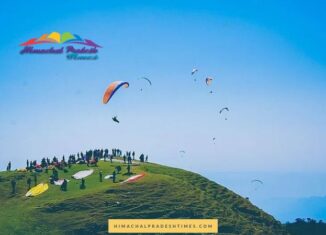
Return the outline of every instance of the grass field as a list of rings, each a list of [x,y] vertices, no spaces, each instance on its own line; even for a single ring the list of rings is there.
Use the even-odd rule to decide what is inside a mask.
[[[49,189],[44,193],[36,197],[24,197],[27,190],[26,179],[35,173],[5,172],[0,172],[0,196],[1,200],[0,221],[0,234],[107,234],[107,218],[219,218],[219,230],[221,234],[284,234],[281,224],[272,217],[253,205],[247,200],[237,195],[228,189],[197,174],[179,169],[164,166],[150,163],[144,163],[138,166],[133,166],[131,171],[135,174],[145,172],[146,176],[136,182],[124,184],[114,183],[110,180],[99,181],[99,171],[103,171],[103,176],[111,174],[116,166],[120,165],[123,171],[118,175],[117,182],[122,181],[128,178],[126,165],[117,162],[113,163],[100,161],[97,167],[89,167],[95,170],[92,175],[86,178],[86,189],[80,190],[80,180],[71,179],[71,175],[81,170],[90,169],[85,165],[74,165],[65,173],[59,169],[59,178],[65,178],[70,180],[67,192],[62,192],[59,186],[49,184]],[[45,172],[38,174],[38,183],[47,182],[52,171],[50,169],[47,175]],[[17,194],[12,196],[10,181],[14,176],[17,180]]]

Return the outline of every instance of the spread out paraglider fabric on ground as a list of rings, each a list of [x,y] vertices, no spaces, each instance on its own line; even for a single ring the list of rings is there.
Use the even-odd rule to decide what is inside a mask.
[[[142,173],[131,177],[121,183],[127,183],[134,182],[140,179],[145,176],[145,173]]]
[[[114,81],[116,82],[112,82],[106,90],[103,97],[103,103],[106,104],[110,101],[111,98],[119,88],[123,86],[123,87],[127,88],[129,87],[129,83],[128,82],[120,81]]]
[[[81,179],[86,177],[92,174],[94,171],[93,169],[89,169],[91,170],[86,170],[80,171],[76,173],[73,175],[72,174],[72,178],[77,179]]]
[[[64,180],[65,179],[61,179],[57,181],[54,181],[54,184],[58,186],[61,186],[63,184]],[[69,180],[65,180],[68,182],[69,182]]]
[[[15,170],[18,172],[27,172],[27,169],[25,168],[19,168]]]
[[[124,161],[119,159],[112,159],[113,163],[114,162],[124,163]]]
[[[133,166],[139,166],[140,165],[139,161],[133,160],[132,163]],[[124,163],[126,163],[122,160],[118,159],[112,159],[113,162]],[[105,159],[100,159],[103,160]],[[108,159],[107,161],[109,161]]]
[[[48,184],[41,183],[36,186],[30,189],[25,195],[27,197],[33,196],[37,196],[48,190]]]
[[[106,179],[114,178],[113,177],[113,175],[107,175],[103,178]]]

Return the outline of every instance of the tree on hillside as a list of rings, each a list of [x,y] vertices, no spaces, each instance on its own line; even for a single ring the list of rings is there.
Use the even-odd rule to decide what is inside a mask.
[[[325,235],[326,233],[326,223],[324,223],[321,219],[318,223],[316,220],[309,218],[305,219],[297,218],[294,223],[289,223],[289,222],[284,225],[285,228],[290,234],[295,235],[307,235],[305,234],[314,235]]]

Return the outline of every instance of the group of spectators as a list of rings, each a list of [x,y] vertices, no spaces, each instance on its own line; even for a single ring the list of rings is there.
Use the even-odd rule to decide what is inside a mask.
[[[105,161],[110,160],[111,164],[114,157],[122,157],[125,164],[127,164],[127,174],[130,175],[131,173],[131,169],[132,161],[135,160],[135,152],[128,151],[123,155],[121,149],[112,149],[110,155],[108,149],[97,149],[93,150],[89,150],[84,153],[80,152],[76,154],[69,155],[68,159],[63,155],[60,161],[55,155],[52,159],[48,158],[42,158],[40,164],[35,160],[26,160],[26,166],[24,169],[25,171],[36,172],[33,175],[33,180],[29,176],[26,181],[28,191],[31,187],[33,181],[35,187],[37,184],[37,174],[35,174],[44,170],[47,174],[49,170],[52,170],[52,173],[50,177],[50,183],[52,184],[59,180],[59,174],[58,170],[62,170],[67,172],[66,167],[71,168],[71,164],[87,164],[87,166],[97,166],[98,161],[102,159]],[[117,166],[112,174],[112,179],[115,183],[117,174],[119,174],[121,170],[121,166]],[[11,179],[12,193],[15,194],[16,192],[16,178]],[[68,180],[64,179],[61,185],[61,191],[67,191],[67,184]],[[143,154],[142,153],[139,157],[140,162],[148,162],[148,156]],[[85,179],[82,178],[80,188],[82,189],[86,188],[85,183]],[[11,161],[9,161],[6,170],[11,172]],[[100,182],[102,182],[103,178],[102,170],[99,173]]]

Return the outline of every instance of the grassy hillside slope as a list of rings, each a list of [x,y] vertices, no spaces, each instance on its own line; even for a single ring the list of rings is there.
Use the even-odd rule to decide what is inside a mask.
[[[101,162],[98,167],[92,167],[95,171],[93,175],[86,178],[86,189],[82,190],[79,187],[81,181],[70,178],[74,173],[89,168],[85,165],[75,165],[66,173],[59,171],[59,178],[66,178],[71,180],[68,184],[68,192],[61,192],[60,187],[51,184],[48,191],[34,198],[28,198],[24,196],[27,190],[26,180],[34,173],[0,172],[0,197],[1,201],[0,220],[0,228],[1,234],[107,234],[107,218],[219,218],[219,230],[221,234],[284,234],[281,224],[272,217],[256,207],[248,201],[224,187],[197,174],[179,169],[148,163],[132,167],[132,172],[136,174],[142,172],[146,173],[145,177],[136,182],[126,184],[114,183],[110,180],[99,181],[99,173],[100,169],[104,175],[112,173],[115,166],[120,165],[123,170],[118,176],[118,182],[128,178],[126,166],[120,163]],[[17,180],[17,195],[11,195],[10,181],[14,176]],[[43,172],[38,175],[38,182],[48,182],[51,171],[47,173]]]

